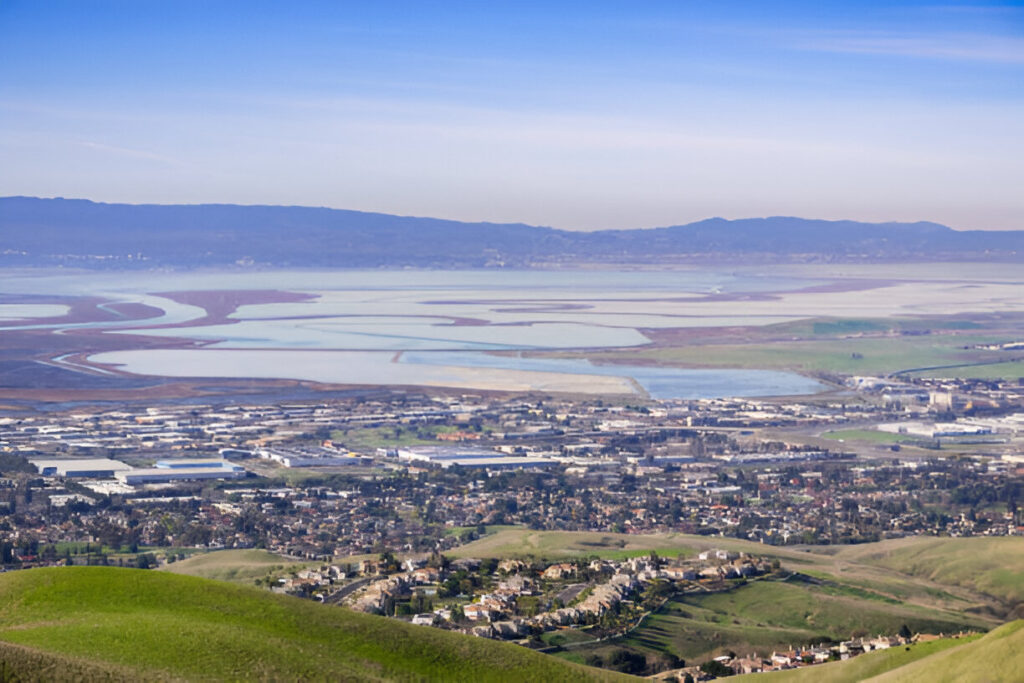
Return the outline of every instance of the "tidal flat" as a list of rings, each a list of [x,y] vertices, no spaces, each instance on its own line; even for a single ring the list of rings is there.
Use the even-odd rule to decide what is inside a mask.
[[[33,310],[42,317],[4,320],[4,336],[13,342],[29,333],[41,359],[77,371],[95,370],[161,377],[289,379],[337,385],[424,386],[490,390],[649,395],[658,398],[704,398],[810,394],[826,389],[823,384],[773,364],[699,362],[703,347],[692,342],[707,334],[741,335],[750,330],[783,330],[807,320],[907,319],[975,313],[994,317],[1024,313],[1022,278],[1015,270],[958,264],[951,270],[915,264],[908,268],[855,266],[843,271],[819,267],[682,268],[661,270],[453,271],[402,271],[137,272],[129,273],[16,271],[4,279],[1,293],[9,297],[46,296],[46,309]],[[855,340],[864,335],[853,329],[840,338]],[[73,309],[77,313],[62,320],[60,312]],[[47,341],[53,341],[54,352],[46,357]],[[795,340],[771,338],[770,344]]]

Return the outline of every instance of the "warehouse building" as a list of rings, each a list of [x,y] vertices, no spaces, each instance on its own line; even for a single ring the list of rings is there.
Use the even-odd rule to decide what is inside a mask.
[[[62,459],[31,459],[29,462],[36,467],[39,473],[44,476],[53,476],[69,478],[112,478],[119,472],[131,470],[131,466],[118,461],[106,458],[66,458]]]
[[[158,460],[153,467],[160,469],[195,469],[200,468],[205,469],[209,468],[218,469],[237,467],[228,461],[223,459],[166,459]]]
[[[424,446],[398,449],[398,458],[410,463],[434,465],[446,469],[453,466],[477,469],[503,470],[512,469],[541,469],[551,467],[558,464],[556,460],[540,457],[524,457],[506,456],[496,451],[481,449],[458,448]]]
[[[180,481],[215,479],[234,479],[246,477],[247,473],[244,468],[227,462],[225,467],[169,467],[141,468],[117,472],[115,476],[117,480],[125,484],[132,485],[152,483],[168,483]]]

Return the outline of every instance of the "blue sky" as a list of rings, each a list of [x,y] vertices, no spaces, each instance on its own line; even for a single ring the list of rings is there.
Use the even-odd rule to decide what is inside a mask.
[[[959,228],[1024,229],[1024,7],[1023,3],[851,2],[418,2],[404,3],[171,1],[75,2],[0,0],[0,195],[65,196],[124,202],[302,204],[472,220],[513,221],[580,229],[670,225],[715,216],[791,215],[869,220],[934,220]]]

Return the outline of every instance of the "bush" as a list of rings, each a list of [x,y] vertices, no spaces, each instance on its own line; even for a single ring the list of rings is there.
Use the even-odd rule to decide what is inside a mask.
[[[700,666],[701,671],[709,675],[717,677],[724,677],[734,675],[734,671],[717,660],[710,660]]]
[[[645,656],[625,649],[615,649],[609,656],[607,660],[607,667],[625,673],[638,674],[644,671],[647,665]]]

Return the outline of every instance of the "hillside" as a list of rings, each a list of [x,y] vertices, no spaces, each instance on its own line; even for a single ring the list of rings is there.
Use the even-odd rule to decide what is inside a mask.
[[[254,579],[261,578],[271,573],[296,571],[309,566],[319,566],[319,563],[300,562],[262,550],[248,549],[246,550],[223,550],[196,554],[186,559],[162,566],[160,569],[173,573],[249,585],[253,584]]]
[[[105,678],[128,680],[224,680],[228,679],[323,680],[459,680],[474,681],[523,679],[571,681],[618,680],[620,676],[574,665],[512,645],[437,630],[214,581],[162,572],[98,567],[29,569],[0,575],[0,658],[4,680],[97,680]]]
[[[724,548],[780,560],[783,571],[779,576],[753,582],[722,593],[677,595],[644,621],[630,636],[606,642],[579,644],[555,655],[581,663],[590,655],[608,656],[618,647],[644,654],[669,653],[696,663],[729,651],[766,653],[795,644],[812,644],[827,639],[841,640],[853,636],[896,632],[904,625],[924,633],[951,633],[966,629],[989,630],[1012,618],[1015,605],[1012,592],[986,591],[988,576],[1003,577],[1002,587],[1013,586],[1024,577],[1019,560],[1020,539],[986,539],[918,538],[850,546],[772,546],[734,539],[670,533],[642,535],[589,532],[538,531],[512,527],[497,527],[489,534],[449,553],[461,557],[584,557],[595,555],[612,559],[638,555],[654,550],[661,556],[688,558],[708,548]],[[913,548],[928,548],[937,561],[968,563],[954,572],[910,574],[909,567],[892,568],[881,563],[896,547]]]
[[[983,683],[1020,680],[1020,673],[1024,668],[1024,621],[1014,621],[983,636],[961,640],[947,639],[868,653],[849,660],[788,671],[740,676],[730,679],[739,683],[783,683],[805,681],[819,683],[852,683],[869,680],[874,683],[909,683],[921,681],[932,683]]]
[[[917,537],[846,546],[773,546],[735,539],[668,533],[642,535],[593,532],[538,531],[514,527],[502,527],[479,539],[449,552],[454,557],[534,557],[552,559],[595,555],[611,559],[640,555],[653,549],[665,557],[686,557],[711,548],[724,548],[780,560],[784,569],[800,573],[828,585],[836,585],[861,594],[871,604],[883,600],[939,612],[944,619],[962,619],[963,623],[988,628],[1016,617],[1024,594],[1024,544],[1018,538],[953,538]]]
[[[69,265],[102,268],[233,266],[237,264],[283,267],[525,267],[575,262],[610,263],[636,262],[669,263],[711,258],[722,260],[870,261],[875,260],[1024,260],[1024,232],[958,231],[933,223],[868,223],[780,217],[727,220],[719,218],[663,228],[577,232],[518,224],[473,223],[323,208],[284,206],[102,204],[84,200],[0,197],[0,223],[4,237],[0,258],[1,266]]]
[[[835,556],[843,560],[874,566],[947,585],[969,588],[994,597],[1012,606],[1021,604],[1024,600],[1024,542],[1013,537],[945,538],[916,537],[842,548]]]

